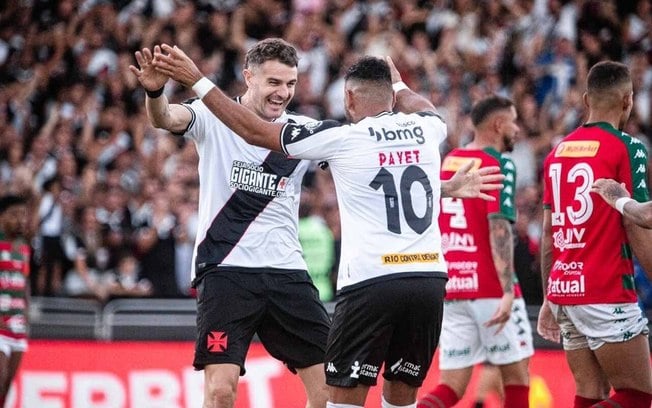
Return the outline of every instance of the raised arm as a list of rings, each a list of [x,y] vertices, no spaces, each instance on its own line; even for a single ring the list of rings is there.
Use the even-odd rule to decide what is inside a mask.
[[[153,63],[159,72],[173,79],[187,87],[191,87],[211,112],[232,130],[248,143],[277,151],[282,151],[281,147],[280,134],[284,125],[282,124],[264,121],[252,111],[228,97],[208,79],[204,77],[196,65],[179,47],[162,44],[158,50],[155,47],[154,59]]]
[[[145,48],[140,51],[136,51],[135,56],[139,67],[130,64],[130,70],[136,77],[146,92],[146,108],[148,116],[153,126],[168,130],[174,133],[180,133],[186,130],[192,118],[190,111],[181,105],[177,104],[169,104],[167,97],[163,93],[164,86],[168,80],[168,76],[158,72],[153,64],[153,55],[150,49]],[[154,53],[160,53],[161,51],[159,46],[155,46]]]
[[[431,102],[431,101],[419,94],[409,89],[406,84],[402,81],[400,73],[389,56],[385,58],[390,68],[392,82],[396,97],[395,108],[401,112],[405,113],[422,112],[429,112],[438,113],[435,107]]]

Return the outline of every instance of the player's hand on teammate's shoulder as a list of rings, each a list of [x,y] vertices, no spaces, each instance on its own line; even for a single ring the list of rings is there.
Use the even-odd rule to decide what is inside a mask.
[[[595,180],[590,191],[598,194],[608,203],[613,206],[616,200],[623,197],[630,197],[630,195],[626,188],[624,183],[619,183],[612,179],[607,179],[602,178]]]

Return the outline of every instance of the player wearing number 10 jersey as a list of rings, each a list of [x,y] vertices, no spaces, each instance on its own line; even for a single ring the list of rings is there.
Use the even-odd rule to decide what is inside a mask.
[[[625,65],[608,61],[596,64],[589,72],[584,100],[589,110],[587,123],[566,136],[550,153],[544,161],[544,212],[542,242],[542,269],[545,298],[539,317],[538,330],[544,338],[558,341],[560,334],[570,367],[576,382],[575,407],[605,406],[612,407],[649,408],[652,401],[652,381],[647,322],[638,306],[634,283],[632,253],[628,236],[636,227],[625,226],[618,212],[590,191],[595,179],[611,178],[623,183],[636,200],[648,200],[647,152],[640,141],[620,131],[630,114],[633,102],[631,77]],[[610,385],[615,392],[606,399]]]

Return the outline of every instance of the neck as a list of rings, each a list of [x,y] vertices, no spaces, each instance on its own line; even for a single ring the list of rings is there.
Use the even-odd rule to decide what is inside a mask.
[[[621,112],[601,111],[591,110],[587,119],[587,123],[605,122],[611,124],[614,128],[619,129],[621,118]]]
[[[477,132],[472,142],[466,145],[466,149],[482,150],[486,148],[493,148],[499,152],[502,152],[503,148],[499,141],[493,141],[494,137],[490,137],[481,133]]]
[[[353,118],[353,123],[356,123],[368,117],[373,117],[378,115],[384,112],[392,112],[391,106],[369,106],[369,107],[356,114]]]

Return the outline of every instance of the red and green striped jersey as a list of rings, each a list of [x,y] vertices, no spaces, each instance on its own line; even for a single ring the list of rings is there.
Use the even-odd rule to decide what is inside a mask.
[[[552,266],[546,288],[547,298],[554,303],[567,305],[582,304],[636,302],[637,298],[634,286],[633,263],[629,244],[620,214],[597,195],[590,192],[594,180],[601,178],[611,178],[623,183],[637,201],[647,201],[649,196],[647,182],[647,151],[640,141],[616,129],[609,124],[600,122],[584,125],[567,136],[553,149],[544,162],[544,208],[551,210],[552,244]]]
[[[487,148],[482,150],[466,149],[455,149],[448,154],[442,164],[441,179],[446,180],[452,177],[457,170],[470,161],[474,162],[473,170],[489,166],[499,166],[505,177],[503,190],[490,192],[495,198],[495,202],[481,199],[457,199],[448,197],[442,199],[441,214],[439,218],[444,256],[448,267],[449,280],[447,284],[446,300],[488,298],[500,298],[503,293],[493,259],[490,240],[489,217],[501,217],[513,222],[517,219],[514,200],[516,175],[516,170],[513,161],[492,148]],[[515,282],[515,295],[520,298],[521,294],[519,285]]]
[[[4,234],[0,231],[0,336],[21,339],[26,337],[27,283],[29,271],[30,248],[22,239],[11,241],[7,240]]]

